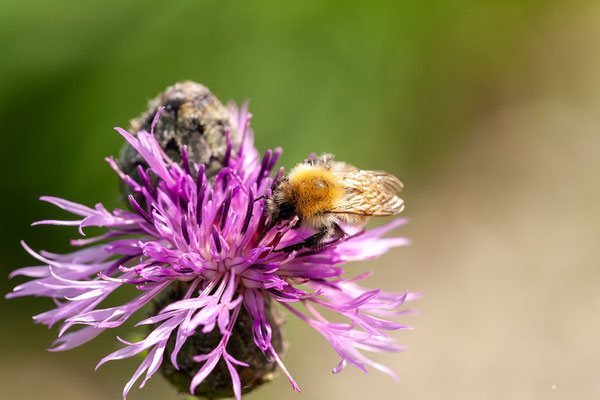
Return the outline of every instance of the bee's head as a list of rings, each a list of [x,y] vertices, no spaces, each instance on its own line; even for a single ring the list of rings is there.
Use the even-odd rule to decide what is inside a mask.
[[[271,220],[276,222],[290,219],[297,214],[295,205],[293,201],[292,190],[288,177],[281,177],[273,186],[272,196],[266,200],[266,205],[265,212],[271,219]]]
[[[277,220],[288,220],[292,218],[296,213],[296,209],[294,205],[292,203],[288,202],[284,202],[280,204],[279,205],[278,216]]]

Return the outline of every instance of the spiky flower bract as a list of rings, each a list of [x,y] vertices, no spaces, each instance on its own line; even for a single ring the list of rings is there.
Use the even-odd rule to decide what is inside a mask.
[[[235,397],[240,400],[242,391],[239,369],[249,364],[229,353],[228,344],[240,312],[251,315],[253,344],[261,350],[268,361],[277,363],[295,390],[299,390],[272,343],[272,329],[265,314],[266,301],[279,304],[323,335],[342,359],[332,372],[340,372],[348,363],[366,372],[365,363],[396,377],[389,369],[366,358],[360,351],[401,351],[385,331],[409,328],[385,318],[411,313],[399,306],[416,295],[404,293],[397,294],[365,289],[357,284],[367,273],[351,279],[343,278],[341,264],[351,261],[371,259],[408,242],[403,238],[383,238],[384,234],[405,222],[402,218],[378,228],[360,232],[324,247],[285,253],[277,249],[302,241],[307,232],[291,228],[295,222],[273,228],[263,213],[264,201],[254,201],[262,194],[268,195],[273,182],[283,174],[282,167],[273,176],[272,171],[281,152],[268,150],[261,159],[253,144],[253,133],[249,126],[250,116],[245,105],[240,110],[230,105],[231,124],[241,135],[241,144],[237,150],[229,143],[222,168],[211,181],[205,176],[204,165],[190,164],[184,147],[181,165],[170,160],[152,136],[158,113],[150,131],[140,131],[134,136],[119,128],[115,128],[147,163],[148,168],[139,167],[136,180],[123,173],[111,157],[106,160],[136,196],[129,196],[131,211],[119,209],[110,212],[100,204],[92,208],[54,197],[41,197],[46,201],[80,217],[69,221],[48,220],[35,223],[78,226],[81,234],[86,227],[95,226],[107,229],[101,236],[73,240],[70,244],[81,248],[67,254],[55,254],[44,251],[36,252],[24,243],[24,248],[43,265],[17,269],[10,276],[22,275],[35,278],[14,288],[9,298],[29,295],[51,297],[56,303],[56,308],[35,316],[34,321],[51,326],[61,321],[59,336],[50,351],[68,350],[89,341],[107,329],[120,326],[145,305],[154,301],[172,285],[185,283],[185,294],[136,325],[150,325],[151,331],[143,340],[132,343],[118,338],[126,346],[102,359],[99,364],[144,353],[145,357],[123,390],[124,397],[136,381],[145,373],[141,386],[166,362],[178,369],[178,354],[190,336],[218,332],[220,339],[211,351],[192,357],[199,365],[189,387],[190,394],[209,376],[219,362],[227,364]],[[118,288],[127,285],[137,287],[139,295],[127,303],[102,309],[101,303]],[[319,308],[332,311],[346,318],[348,322],[330,322],[319,312]],[[167,360],[165,350],[169,339],[174,340],[174,346]],[[70,330],[76,325],[86,326],[77,330]]]

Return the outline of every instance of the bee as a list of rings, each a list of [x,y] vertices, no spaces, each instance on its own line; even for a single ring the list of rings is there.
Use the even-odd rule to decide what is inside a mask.
[[[302,242],[282,249],[287,252],[304,248],[319,248],[329,239],[338,239],[346,235],[339,224],[357,227],[363,227],[371,216],[390,216],[400,213],[404,207],[404,202],[396,195],[404,186],[397,177],[382,171],[361,170],[345,162],[335,161],[333,154],[324,154],[317,157],[307,159],[292,169],[288,175],[281,178],[274,183],[271,197],[266,200],[265,212],[273,225],[283,221],[298,217],[297,227],[307,228],[315,233]]]

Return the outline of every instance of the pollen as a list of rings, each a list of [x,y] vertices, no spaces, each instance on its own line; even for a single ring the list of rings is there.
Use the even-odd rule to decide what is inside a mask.
[[[309,216],[325,212],[329,210],[343,197],[344,191],[343,187],[337,183],[335,175],[331,171],[326,168],[319,166],[301,164],[294,168],[289,175],[289,180],[296,209],[301,216]]]

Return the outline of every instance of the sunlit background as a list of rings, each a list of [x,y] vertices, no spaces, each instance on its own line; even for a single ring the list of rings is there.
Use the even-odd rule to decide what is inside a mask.
[[[22,238],[35,249],[65,251],[76,228],[30,227],[30,222],[67,215],[38,199],[40,195],[54,195],[90,205],[102,201],[108,208],[119,206],[117,179],[102,158],[118,154],[122,141],[111,127],[124,126],[145,109],[146,101],[177,81],[191,79],[207,85],[222,101],[250,99],[258,150],[283,146],[282,163],[287,169],[312,152],[329,152],[364,169],[383,169],[402,177],[409,225],[396,232],[414,240],[410,247],[398,248],[374,262],[346,266],[351,275],[368,268],[377,272],[368,285],[392,291],[424,291],[427,295],[414,304],[422,314],[402,320],[416,329],[393,334],[408,351],[377,357],[401,376],[401,384],[374,370],[367,376],[349,367],[339,375],[330,374],[339,358],[322,337],[290,316],[287,331],[291,347],[285,361],[303,391],[294,394],[284,377],[249,395],[247,399],[579,399],[600,397],[600,244],[600,2],[588,1],[304,1],[300,2],[262,1],[0,1],[0,127],[2,134],[2,274],[36,262],[18,245]],[[23,298],[1,301],[0,388],[5,399],[117,399],[141,359],[112,362],[93,372],[98,359],[120,347],[115,335],[127,335],[130,325],[65,353],[46,352],[57,332],[33,323],[30,317],[53,306],[48,299]],[[157,374],[142,390],[132,390],[128,399],[178,399],[178,395]],[[0,280],[3,295],[25,279]]]

